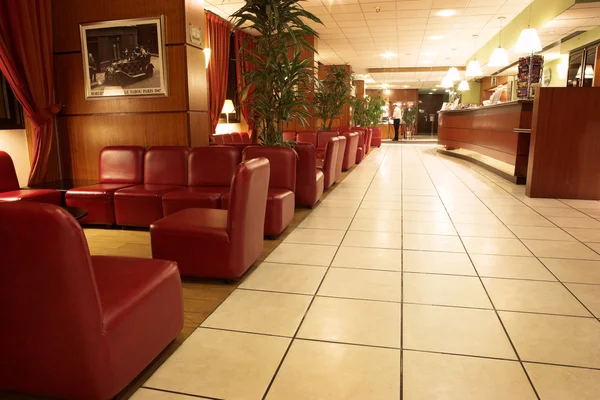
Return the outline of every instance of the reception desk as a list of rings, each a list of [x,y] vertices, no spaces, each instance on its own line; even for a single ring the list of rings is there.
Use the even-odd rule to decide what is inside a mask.
[[[495,159],[514,167],[514,171],[511,171],[515,182],[523,183],[526,176],[530,143],[530,132],[532,120],[533,101],[515,101],[494,105],[458,110],[438,111],[438,143],[445,146],[447,150],[460,149],[467,149]]]

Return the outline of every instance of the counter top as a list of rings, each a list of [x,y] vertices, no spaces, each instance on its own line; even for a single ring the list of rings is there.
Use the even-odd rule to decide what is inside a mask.
[[[533,101],[529,100],[519,100],[515,101],[501,103],[485,106],[473,107],[465,108],[457,110],[441,110],[437,113],[461,113],[479,111],[494,109],[502,108],[516,105],[521,104],[533,104]]]

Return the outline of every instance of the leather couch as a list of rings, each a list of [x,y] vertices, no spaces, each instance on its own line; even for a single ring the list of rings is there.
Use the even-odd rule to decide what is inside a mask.
[[[276,147],[250,146],[245,149],[242,154],[242,161],[258,158],[265,158],[269,161],[270,169],[270,176],[264,225],[264,235],[272,239],[281,234],[294,218],[295,200],[297,157],[296,151],[289,147]],[[227,209],[228,207],[229,194],[224,196],[222,208]]]
[[[298,131],[296,134],[296,141],[299,143],[308,143],[312,144],[315,148],[316,150],[317,146],[317,132],[313,131]]]
[[[321,163],[317,163],[319,169],[323,172],[324,176],[324,189],[326,190],[330,187],[335,183],[337,177],[336,170],[338,157],[339,145],[339,141],[338,137],[331,137],[328,142],[325,149],[325,154],[324,158]]]
[[[342,166],[342,171],[346,171],[354,165],[356,164],[357,150],[358,146],[359,134],[356,132],[342,132],[341,135],[346,138],[346,146],[344,150],[344,154]]]
[[[284,130],[283,133],[283,140],[286,141],[296,141],[296,131],[294,130]]]
[[[322,195],[324,190],[324,176],[323,172],[317,169],[317,165],[316,150],[312,144],[298,142],[295,149],[298,155],[297,166],[295,199],[296,205],[305,206],[311,208],[318,202]]]
[[[90,255],[83,231],[75,219],[64,210],[54,205],[17,202],[0,205],[0,247],[3,269],[0,285],[0,302],[3,328],[0,332],[0,352],[3,366],[0,370],[0,390],[54,398],[102,400],[111,399],[121,391],[157,357],[175,338],[183,327],[183,305],[181,283],[176,264],[171,261]]]
[[[189,148],[182,146],[152,146],[147,149],[144,158],[144,175],[143,184],[117,190],[114,195],[114,200],[116,223],[123,226],[132,226],[147,227],[153,222],[163,217],[162,198],[167,193],[178,190],[184,190],[187,183],[187,167]]]
[[[230,134],[232,139],[233,143],[243,143],[241,134],[238,132],[234,132]]]
[[[8,153],[0,150],[0,202],[19,201],[30,201],[48,203],[62,205],[62,197],[60,192],[50,189],[20,189],[18,180],[12,159]]]
[[[338,131],[317,131],[317,144],[316,148],[317,154],[317,158],[323,159],[325,155],[325,148],[327,144],[331,138],[338,137]]]
[[[357,151],[356,156],[356,163],[358,164],[362,161],[365,156],[366,152],[365,153],[366,145],[365,141],[366,133],[366,129],[364,128],[355,128],[357,133],[359,134],[358,141]]]
[[[248,132],[241,132],[240,134],[242,138],[242,143],[244,143],[248,144],[252,143],[250,136]]]
[[[88,213],[80,222],[86,224],[96,224],[111,225],[115,223],[114,194],[117,190],[127,187],[141,184],[143,180],[143,170],[144,148],[137,146],[107,146],[100,152],[99,161],[99,184],[75,188],[65,192],[66,205],[85,208]]]
[[[170,215],[187,208],[221,208],[221,201],[224,195],[228,195],[235,170],[240,161],[240,152],[234,147],[228,146],[218,146],[200,147],[190,150],[188,159],[187,186],[184,190],[178,190],[167,193],[162,197],[163,216]]]
[[[263,158],[244,161],[237,166],[231,186],[231,194],[228,210],[193,208],[180,211],[153,223],[150,229],[153,258],[176,260],[181,275],[188,276],[234,279],[239,277],[260,257],[263,247],[264,223],[269,182],[269,161]]]
[[[344,155],[346,147],[347,139],[343,136],[338,136],[337,138],[339,142],[339,145],[337,153],[337,160],[335,168],[336,172],[335,182],[339,182],[341,180],[342,176],[342,171]]]
[[[371,146],[376,147],[381,147],[382,141],[382,139],[381,128],[377,127],[373,127],[375,128],[372,128],[373,132],[372,137]]]

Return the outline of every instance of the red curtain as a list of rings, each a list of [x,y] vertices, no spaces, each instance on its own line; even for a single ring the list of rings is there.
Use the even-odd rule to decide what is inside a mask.
[[[253,68],[253,64],[247,61],[242,60],[242,54],[240,51],[245,42],[246,43],[243,51],[256,49],[256,43],[252,36],[241,30],[237,30],[234,36],[235,52],[237,56],[236,60],[236,64],[238,96],[241,112],[248,125],[249,132],[253,132],[255,123],[253,116],[251,114],[251,110],[248,104],[252,96],[252,87],[247,93],[245,99],[242,99],[241,92],[246,84],[243,74],[249,71]]]
[[[0,0],[0,66],[0,70],[7,80],[34,128],[33,135],[31,171],[29,178],[29,185],[44,182],[48,171],[48,164],[54,136],[54,117],[62,107],[53,101],[54,94],[52,46],[51,0]]]
[[[207,72],[209,92],[210,116],[212,129],[211,134],[215,133],[216,129],[226,97],[227,92],[230,43],[231,26],[229,22],[212,13],[206,12],[206,47],[211,49],[211,53]]]

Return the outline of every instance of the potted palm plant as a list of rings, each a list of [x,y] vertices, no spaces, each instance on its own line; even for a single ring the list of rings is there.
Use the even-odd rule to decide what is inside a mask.
[[[410,103],[404,110],[402,116],[403,122],[406,126],[407,136],[413,136],[414,125],[416,121],[417,115],[417,105]]]
[[[263,145],[271,146],[286,145],[283,141],[284,122],[294,119],[306,126],[311,104],[307,101],[307,94],[312,92],[314,69],[313,60],[300,58],[303,47],[317,52],[305,38],[310,35],[318,36],[317,32],[308,25],[306,21],[321,23],[320,19],[306,10],[299,4],[299,0],[247,0],[243,6],[231,16],[234,30],[243,27],[257,32],[255,49],[251,50],[243,44],[240,52],[243,60],[252,66],[244,75],[246,85],[242,90],[242,101],[247,101],[250,109],[255,118],[255,127]],[[248,100],[247,93],[252,87],[252,96]]]
[[[317,80],[315,89],[314,100],[316,115],[321,123],[322,130],[331,130],[334,118],[340,115],[344,106],[349,103],[352,90],[352,84],[351,82],[352,70],[345,65],[335,65],[328,68],[325,78],[322,80]]]

